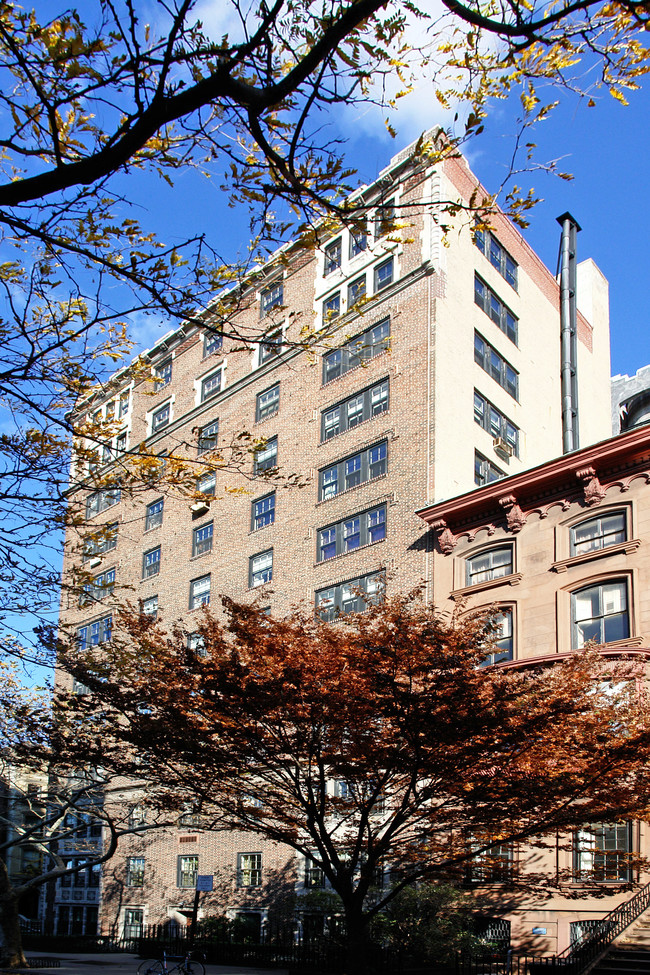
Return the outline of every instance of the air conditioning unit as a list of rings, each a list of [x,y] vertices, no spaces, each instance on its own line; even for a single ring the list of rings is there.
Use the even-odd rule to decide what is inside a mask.
[[[511,457],[513,453],[513,447],[502,438],[497,437],[493,439],[493,444],[495,452],[504,459],[507,459]]]
[[[197,516],[206,513],[210,510],[210,503],[205,501],[196,501],[191,505],[190,509],[193,515]]]
[[[102,561],[101,557],[97,556],[96,556],[90,560],[88,564],[90,568],[94,568],[100,565]]]

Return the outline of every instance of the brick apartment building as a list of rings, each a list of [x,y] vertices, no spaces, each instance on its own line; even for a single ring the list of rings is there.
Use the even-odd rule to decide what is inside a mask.
[[[604,653],[638,660],[643,673],[650,653],[650,560],[645,546],[650,526],[650,428],[646,425],[482,488],[424,508],[420,513],[436,538],[430,571],[432,601],[445,612],[462,601],[466,609],[497,607],[502,615],[501,638],[493,662],[507,668],[551,660],[592,640],[604,645]],[[535,951],[559,952],[618,904],[632,897],[637,884],[650,882],[647,872],[632,868],[629,857],[649,855],[650,834],[647,822],[590,823],[571,836],[558,836],[543,853],[512,844],[501,846],[489,866],[477,864],[472,878],[497,913],[512,922],[513,942]],[[522,882],[528,874],[540,870],[557,881],[552,895],[531,894]]]
[[[491,231],[472,235],[466,218],[444,216],[451,228],[445,242],[440,225],[440,201],[469,198],[477,183],[462,157],[434,167],[404,151],[358,196],[368,208],[367,227],[341,228],[313,251],[291,243],[236,290],[238,333],[261,340],[247,345],[220,336],[214,310],[205,311],[205,327],[189,324],[167,335],[142,357],[138,370],[124,369],[79,405],[80,418],[106,423],[110,437],[98,462],[115,483],[93,490],[92,475],[77,465],[71,500],[84,522],[66,537],[64,582],[80,567],[93,576],[84,599],[63,595],[61,625],[84,645],[111,639],[113,599],[126,595],[169,622],[181,618],[191,642],[201,606],[209,600],[217,611],[220,592],[244,600],[256,598],[278,616],[300,601],[327,615],[359,608],[358,588],[373,598],[385,584],[392,591],[406,590],[431,577],[432,554],[418,509],[539,465],[562,452],[559,298],[556,280],[509,221],[497,214]],[[260,929],[279,902],[290,906],[295,892],[310,886],[309,872],[289,852],[246,834],[202,832],[190,814],[154,841],[132,839],[106,867],[101,883],[101,928],[134,934],[145,924],[188,917],[197,873],[215,875],[215,893],[203,896],[202,913],[242,913]],[[580,444],[592,444],[610,435],[607,283],[590,260],[578,266],[578,300],[577,351]],[[196,465],[197,489],[195,496],[155,482],[134,494],[120,488],[120,475],[142,444],[162,461],[170,453]],[[259,441],[256,454],[245,454],[241,472],[209,466],[243,429]],[[312,353],[294,345],[303,327],[320,335]],[[58,917],[79,893],[59,889],[56,896]],[[295,473],[306,486],[289,485]],[[277,480],[262,476],[277,468]]]

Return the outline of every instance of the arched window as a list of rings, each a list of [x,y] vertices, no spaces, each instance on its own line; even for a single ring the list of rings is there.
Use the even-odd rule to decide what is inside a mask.
[[[602,549],[626,541],[626,515],[624,511],[606,514],[583,521],[571,528],[571,556],[578,556]]]
[[[601,644],[626,639],[630,633],[627,584],[626,580],[614,580],[587,587],[572,593],[572,648],[578,649],[591,640]]]
[[[475,585],[512,574],[513,570],[513,550],[512,545],[493,548],[471,557],[466,560],[466,586]]]
[[[496,630],[495,634],[496,638],[494,652],[489,654],[481,664],[481,667],[489,666],[501,662],[513,659],[513,613],[512,608],[502,608],[499,612],[498,616],[495,620]]]

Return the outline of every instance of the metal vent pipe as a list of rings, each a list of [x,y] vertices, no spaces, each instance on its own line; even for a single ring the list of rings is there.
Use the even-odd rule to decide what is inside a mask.
[[[576,220],[567,212],[556,219],[562,228],[559,259],[561,346],[561,381],[563,454],[579,448],[578,414],[577,361],[576,246],[577,232],[581,229]]]

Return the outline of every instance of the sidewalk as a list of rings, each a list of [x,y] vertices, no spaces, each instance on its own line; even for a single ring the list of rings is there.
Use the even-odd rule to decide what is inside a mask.
[[[20,970],[34,972],[43,971],[43,975],[115,975],[135,975],[142,960],[138,955],[125,953],[97,953],[89,954],[37,952],[26,950],[26,959],[60,959],[60,966],[55,968]],[[206,964],[206,975],[287,975],[287,969],[266,969],[236,966],[227,966]]]

